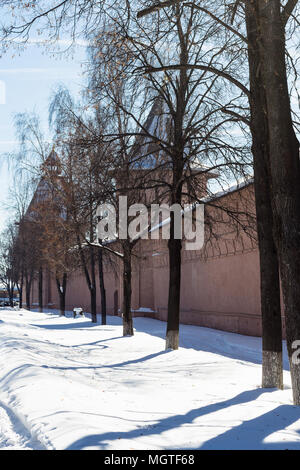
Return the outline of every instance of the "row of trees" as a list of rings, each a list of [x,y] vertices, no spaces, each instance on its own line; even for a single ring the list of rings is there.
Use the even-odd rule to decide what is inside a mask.
[[[296,136],[297,120],[293,116],[290,93],[296,90],[297,69],[289,51],[289,38],[295,44],[297,40],[297,1],[259,0],[207,2],[171,0],[150,4],[116,1],[91,2],[83,0],[56,2],[50,10],[43,4],[17,2],[5,0],[2,8],[11,8],[23,15],[23,20],[15,12],[14,21],[6,26],[3,31],[6,38],[27,40],[37,26],[53,41],[57,41],[62,28],[69,32],[74,42],[82,36],[90,41],[88,70],[89,84],[83,107],[73,102],[66,90],[59,90],[52,103],[50,114],[61,160],[61,186],[55,180],[50,183],[56,189],[56,195],[66,212],[65,219],[71,224],[75,250],[79,257],[91,295],[91,312],[95,316],[95,252],[119,257],[124,267],[123,318],[125,334],[133,334],[131,311],[131,260],[136,240],[122,240],[117,250],[99,240],[95,244],[96,208],[101,202],[110,202],[116,206],[120,195],[126,195],[130,201],[150,203],[166,201],[170,204],[200,201],[203,197],[205,176],[210,172],[219,172],[216,186],[250,173],[249,133],[251,137],[256,201],[257,229],[260,250],[262,319],[263,323],[263,385],[282,388],[282,340],[279,277],[280,272],[286,323],[286,333],[295,405],[300,403],[300,366],[292,361],[293,343],[300,338],[300,249],[300,184],[299,144]],[[170,273],[166,347],[178,348],[181,259],[182,242],[174,237],[174,217],[171,213],[170,223],[171,237],[168,244]],[[146,117],[151,107],[156,118],[147,123]],[[230,213],[232,219],[237,220],[237,214]],[[228,213],[227,207],[218,207]]]
[[[13,291],[17,288],[19,292],[20,308],[23,304],[23,292],[25,291],[26,308],[31,309],[33,288],[36,283],[38,287],[38,300],[39,310],[43,311],[44,302],[43,294],[45,290],[45,273],[48,281],[50,274],[56,285],[61,315],[65,315],[67,285],[72,273],[82,268],[87,280],[91,292],[92,318],[96,323],[96,263],[98,263],[100,289],[105,299],[102,269],[102,252],[86,244],[87,236],[94,242],[95,223],[94,208],[89,212],[83,185],[85,181],[84,176],[81,171],[82,163],[82,156],[78,156],[77,162],[77,170],[70,152],[66,161],[60,161],[54,148],[43,162],[43,154],[37,153],[34,158],[35,166],[31,166],[34,161],[24,161],[24,153],[21,160],[17,164],[18,170],[22,169],[22,176],[18,181],[17,188],[11,191],[9,209],[14,210],[15,218],[1,235],[1,247],[2,263],[0,271],[2,284],[6,287],[11,299],[11,303],[13,307]],[[28,124],[34,116],[24,115],[22,121],[28,132]],[[102,323],[106,322],[106,304],[103,302],[102,317]],[[91,173],[87,177],[90,183]],[[24,173],[24,162],[27,169]],[[62,162],[67,166],[62,168]],[[45,148],[46,154],[49,149]]]

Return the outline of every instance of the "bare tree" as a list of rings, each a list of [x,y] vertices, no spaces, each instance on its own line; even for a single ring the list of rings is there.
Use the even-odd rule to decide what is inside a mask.
[[[93,245],[96,240],[96,227],[97,223],[96,214],[98,202],[105,190],[103,184],[109,163],[104,159],[104,152],[99,143],[93,146],[88,146],[86,142],[96,135],[99,136],[100,129],[95,130],[95,122],[91,115],[84,115],[83,109],[79,105],[75,106],[67,90],[59,89],[53,98],[50,110],[50,120],[55,130],[57,139],[61,154],[63,188],[56,188],[67,212],[70,229],[75,239],[73,250],[77,253],[80,263],[91,297],[91,311],[93,323],[97,321],[96,300],[97,284],[96,271],[98,262],[99,274],[101,277],[101,260],[97,255],[98,248]],[[100,286],[103,295],[104,283],[101,279]],[[103,300],[104,314],[101,321],[105,322],[105,309]]]
[[[144,111],[145,96],[148,92],[142,86],[142,80],[136,80],[134,84],[132,79],[125,74],[123,69],[124,61],[132,61],[131,51],[124,49],[121,44],[117,45],[111,40],[114,35],[113,31],[109,29],[106,42],[101,44],[103,37],[98,35],[94,39],[89,51],[90,55],[89,82],[88,94],[91,105],[96,107],[99,113],[103,114],[105,106],[105,115],[108,123],[102,131],[101,135],[91,136],[91,144],[101,141],[102,145],[106,145],[109,153],[109,172],[106,179],[106,190],[101,196],[97,203],[109,203],[114,207],[119,221],[123,215],[119,210],[119,203],[120,197],[126,198],[127,207],[134,203],[145,199],[143,184],[144,176],[140,170],[134,152],[135,140],[141,131],[138,124],[140,118]],[[135,246],[138,241],[125,236],[124,238],[120,237],[116,243],[115,255],[119,258],[123,266],[123,303],[122,308],[123,336],[134,334],[131,304],[132,289],[131,285],[132,273],[132,259]],[[113,59],[104,61],[102,59],[106,54]]]
[[[16,236],[16,228],[12,223],[1,233],[0,240],[0,281],[6,290],[10,305],[12,308],[14,305],[13,301],[14,299],[14,293],[18,280],[19,271],[18,270],[17,258],[15,250]]]
[[[228,75],[226,68],[216,78],[214,72],[219,53],[211,44],[216,28],[203,21],[203,14],[195,9],[176,5],[171,13],[163,11],[156,19],[149,21],[137,21],[133,10],[130,15],[130,22],[122,10],[118,11],[112,25],[99,35],[99,42],[103,45],[99,55],[100,63],[113,63],[115,59],[115,48],[104,47],[109,41],[119,48],[118,61],[122,66],[122,73],[130,77],[132,82],[137,81],[139,77],[143,77],[149,93],[148,103],[156,96],[156,118],[150,127],[116,99],[117,106],[135,120],[140,130],[140,137],[136,143],[140,148],[140,167],[152,158],[152,162],[147,172],[147,181],[144,186],[145,190],[156,187],[164,188],[160,193],[160,198],[171,205],[176,204],[182,205],[184,200],[199,200],[207,191],[206,184],[209,173],[217,170],[221,173],[220,180],[228,180],[228,174],[235,178],[247,174],[249,163],[246,146],[230,145],[230,139],[226,137],[239,119],[233,114],[224,114],[223,110],[229,103],[221,97],[227,87],[223,82],[218,82],[218,78]],[[174,218],[171,213],[169,249],[170,276],[167,335],[166,347],[177,348],[179,325],[181,261],[181,241],[174,236]],[[101,68],[97,68],[99,80],[102,85],[106,77]],[[187,188],[191,189],[192,181],[197,188],[193,195]],[[196,64],[187,71],[186,64],[190,62]],[[236,80],[232,79],[243,90],[247,89]],[[239,94],[228,101],[233,105]],[[198,67],[196,63],[202,60],[205,65]],[[230,60],[226,65],[230,72]],[[227,168],[227,175],[221,170]],[[229,47],[230,41],[224,47]]]
[[[66,190],[65,186],[65,182],[61,175],[61,162],[54,148],[41,168],[41,178],[37,191],[39,192],[34,203],[35,220],[39,227],[41,252],[44,266],[54,277],[58,293],[60,305],[60,314],[65,316],[67,282],[75,268],[79,267],[70,248],[74,242],[74,238],[70,224],[67,207],[64,204],[64,200],[61,196],[61,192]],[[41,268],[39,271],[39,279],[41,276]]]
[[[271,0],[266,3],[259,1],[254,5],[254,14],[260,32],[259,51],[262,81],[261,85],[265,91],[265,100],[267,112],[267,122],[269,159],[268,163],[274,226],[274,238],[277,250],[280,270],[286,322],[286,335],[293,389],[294,404],[300,405],[300,366],[293,359],[295,343],[300,337],[300,293],[299,289],[300,275],[300,187],[299,183],[300,177],[299,142],[296,136],[292,119],[285,58],[285,26],[287,13],[286,9],[282,17],[280,0]],[[294,7],[297,2],[292,2]]]

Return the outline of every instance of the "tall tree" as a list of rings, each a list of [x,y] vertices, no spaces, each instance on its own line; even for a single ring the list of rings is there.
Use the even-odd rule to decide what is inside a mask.
[[[252,147],[254,166],[254,177],[258,235],[259,239],[262,325],[262,386],[283,388],[282,345],[282,333],[279,271],[277,253],[273,235],[273,217],[270,188],[271,188],[269,170],[269,141],[267,117],[265,112],[266,108],[266,99],[265,92],[261,79],[259,45],[259,30],[252,4],[247,2],[245,8],[245,14],[247,30],[250,84],[250,100],[251,118],[250,128],[252,135]]]
[[[237,116],[224,114],[222,110],[228,105],[224,84],[218,81],[219,77],[230,77],[229,73],[231,62],[227,60],[225,66],[216,74],[220,52],[212,45],[217,32],[215,25],[207,21],[202,11],[193,6],[175,2],[171,10],[164,9],[149,20],[136,20],[136,12],[131,12],[130,18],[135,18],[130,25],[118,15],[120,34],[124,41],[135,53],[134,71],[145,75],[147,79],[147,86],[158,95],[161,103],[161,128],[163,120],[167,130],[159,135],[148,131],[148,138],[161,148],[156,168],[165,168],[165,201],[172,205],[182,206],[184,201],[194,202],[201,199],[207,191],[206,183],[210,171],[220,172],[221,178],[226,179],[224,169],[227,168],[227,174],[237,178],[247,173],[247,152],[242,150],[242,146],[233,154],[230,139],[224,137],[234,125]],[[178,349],[180,310],[181,265],[182,242],[175,234],[175,214],[171,212],[170,222],[169,263],[168,319],[166,337],[166,348]],[[231,81],[244,91],[248,89],[232,77]],[[190,189],[193,181],[197,189],[192,196]],[[223,48],[230,47],[231,41],[224,43]],[[162,179],[157,177],[156,185],[160,185]],[[154,185],[155,175],[150,181]],[[234,103],[236,96],[229,100]],[[140,124],[143,133],[145,128]]]
[[[18,266],[16,261],[15,244],[17,235],[16,231],[16,227],[11,223],[1,234],[0,239],[0,280],[1,284],[5,287],[11,308],[14,306],[14,293],[18,280]]]
[[[294,343],[300,336],[300,292],[299,288],[300,276],[300,176],[299,143],[293,125],[287,75],[285,55],[285,17],[281,11],[281,5],[279,0],[269,0],[265,2],[259,0],[255,6],[255,15],[260,33],[260,61],[262,81],[261,85],[265,91],[267,124],[268,122],[269,172],[274,225],[274,237],[278,255],[285,311],[287,344],[290,363],[294,403],[300,406],[300,365],[293,361]]]

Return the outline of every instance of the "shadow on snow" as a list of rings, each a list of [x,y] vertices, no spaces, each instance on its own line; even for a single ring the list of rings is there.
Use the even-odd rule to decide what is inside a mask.
[[[282,405],[256,418],[243,422],[239,425],[207,441],[201,446],[195,448],[207,449],[300,449],[300,442],[292,442],[286,441],[269,443],[263,442],[265,438],[275,432],[283,429],[300,419],[300,408],[289,405]],[[209,414],[228,408],[232,406],[244,404],[256,400],[262,393],[272,393],[274,389],[256,389],[243,392],[231,399],[209,405],[189,411],[185,414],[172,416],[158,420],[155,424],[126,432],[115,431],[86,436],[76,441],[69,446],[66,450],[76,450],[83,449],[87,447],[94,447],[105,448],[108,442],[123,439],[129,440],[141,437],[157,435],[167,431],[187,425],[191,425],[195,420]],[[196,422],[195,428],[201,426],[201,422]]]

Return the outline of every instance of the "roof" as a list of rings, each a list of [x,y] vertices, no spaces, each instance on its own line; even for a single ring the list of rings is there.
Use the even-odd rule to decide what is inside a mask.
[[[161,96],[157,96],[154,100],[152,107],[140,133],[137,137],[132,149],[131,156],[133,167],[135,169],[155,169],[155,167],[163,162],[171,161],[169,154],[163,150],[164,143],[168,144],[172,138],[172,118],[165,102]],[[201,172],[206,173],[208,178],[216,178],[219,174],[216,172],[210,171],[208,167],[202,164],[198,161],[196,156],[193,160],[188,162],[193,173]],[[184,152],[188,155],[190,151],[187,145]],[[149,134],[148,136],[144,134]]]
[[[251,177],[250,178],[246,178],[238,183],[229,186],[223,190],[215,193],[202,199],[201,201],[202,203],[206,203],[220,198],[236,191],[238,191],[254,183],[254,179],[255,178]]]
[[[161,97],[159,96],[155,98],[155,99],[151,109],[140,134],[136,139],[135,143],[134,143],[131,155],[133,166],[136,169],[145,169],[155,167],[161,159],[167,160],[167,154],[161,148],[160,142],[168,142],[170,139],[171,125],[170,127],[171,119],[170,115],[166,110],[166,106]],[[148,136],[144,134],[149,134]]]
[[[61,171],[61,161],[54,149],[54,145],[53,148],[49,155],[46,159],[41,166],[41,167],[44,172],[51,171],[55,170],[59,175]]]

